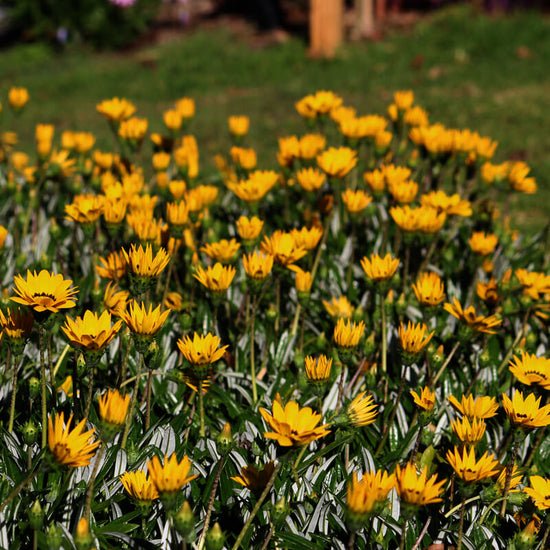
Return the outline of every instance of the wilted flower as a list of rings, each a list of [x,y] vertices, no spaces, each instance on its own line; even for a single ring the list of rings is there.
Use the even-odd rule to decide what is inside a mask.
[[[250,465],[243,468],[238,476],[231,477],[232,480],[242,485],[248,489],[254,494],[259,495],[263,491],[270,479],[276,466],[273,461],[268,461],[262,469],[258,469],[255,465]]]

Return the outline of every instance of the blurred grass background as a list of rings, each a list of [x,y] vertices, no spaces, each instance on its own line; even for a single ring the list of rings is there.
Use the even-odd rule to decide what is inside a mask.
[[[230,142],[225,119],[232,114],[248,114],[252,122],[247,144],[257,149],[260,168],[276,168],[277,137],[307,130],[294,108],[295,100],[319,89],[332,89],[361,114],[384,113],[395,89],[414,89],[417,103],[428,110],[431,122],[439,121],[449,127],[469,128],[499,141],[495,162],[511,158],[528,161],[539,186],[537,195],[514,197],[512,226],[532,233],[545,227],[550,209],[550,51],[550,19],[537,11],[504,16],[475,15],[468,6],[462,5],[443,9],[422,18],[411,27],[389,30],[382,41],[346,43],[334,60],[310,60],[307,55],[307,44],[297,36],[282,44],[266,48],[255,47],[246,32],[235,33],[222,24],[186,32],[157,43],[115,53],[94,53],[83,48],[71,48],[61,54],[42,44],[22,44],[0,52],[0,100],[6,106],[8,89],[14,85],[27,86],[32,98],[21,118],[14,120],[5,108],[0,126],[2,130],[15,129],[20,133],[21,149],[32,148],[35,123],[42,122],[54,123],[59,134],[64,129],[92,131],[97,137],[97,147],[107,149],[114,145],[106,123],[94,108],[104,98],[123,95],[138,106],[138,115],[148,117],[150,131],[162,130],[162,112],[183,95],[196,100],[197,114],[189,130],[198,138],[203,174],[213,170],[212,155],[229,150]],[[150,154],[150,144],[145,142],[144,155]]]

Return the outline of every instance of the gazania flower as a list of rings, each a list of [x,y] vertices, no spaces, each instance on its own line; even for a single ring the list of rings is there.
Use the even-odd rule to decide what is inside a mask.
[[[95,434],[94,428],[83,433],[86,422],[85,418],[70,431],[70,426],[72,421],[73,415],[70,416],[66,425],[64,423],[64,413],[57,413],[53,422],[51,414],[48,420],[48,446],[52,458],[58,465],[72,467],[76,467],[87,466],[90,462],[100,444],[100,441],[92,441]]]
[[[415,464],[409,462],[403,469],[397,464],[395,475],[397,492],[401,500],[406,503],[417,506],[422,506],[443,501],[441,495],[443,486],[446,482],[446,478],[437,482],[437,475],[431,476],[428,480],[428,467],[424,467],[419,476]]]
[[[14,292],[18,295],[11,298],[14,302],[31,307],[34,313],[42,316],[47,314],[56,313],[63,309],[73,308],[76,304],[74,298],[78,291],[77,287],[72,287],[73,281],[64,279],[62,274],[54,274],[44,269],[38,274],[27,269],[26,281],[21,275],[14,276]]]
[[[110,121],[115,122],[119,122],[128,118],[133,115],[136,110],[135,106],[130,102],[124,98],[120,99],[115,97],[110,100],[105,100],[96,106],[96,110],[105,116]]]
[[[104,201],[104,197],[99,195],[93,195],[90,194],[86,195],[76,195],[72,204],[65,205],[66,219],[71,220],[83,225],[93,224],[100,216],[103,211]]]
[[[336,148],[332,147],[317,156],[317,164],[330,178],[337,179],[342,179],[354,168],[357,163],[357,152],[347,147]]]
[[[323,134],[307,134],[301,137],[299,141],[299,157],[301,160],[306,162],[313,161],[319,153],[325,149],[326,143],[326,138]]]
[[[142,245],[137,246],[133,245],[128,253],[123,248],[122,252],[128,266],[129,272],[137,277],[149,279],[158,277],[168,264],[171,258],[164,248],[160,248],[153,258],[153,250],[151,245],[147,244],[144,251]]]
[[[428,112],[419,106],[413,106],[405,112],[403,120],[404,123],[412,127],[423,126],[428,126],[429,122]]]
[[[360,340],[365,330],[365,324],[362,320],[358,323],[353,322],[348,319],[347,322],[344,318],[339,318],[334,331],[334,341],[339,348],[348,349],[350,350],[358,346]]]
[[[448,401],[454,409],[471,420],[475,418],[480,419],[487,419],[496,415],[499,406],[494,397],[486,396],[479,396],[474,399],[473,395],[469,394],[467,397],[463,394],[460,402],[452,395],[447,397]]]
[[[460,479],[467,483],[474,483],[488,478],[499,473],[499,462],[494,457],[494,455],[489,456],[487,451],[476,462],[475,450],[472,446],[468,451],[467,447],[462,447],[462,454],[457,446],[455,446],[453,451],[449,450],[446,455],[447,460]]]
[[[299,184],[305,191],[309,192],[313,192],[317,191],[322,187],[326,180],[326,177],[324,173],[316,168],[308,167],[310,168],[303,168],[296,173],[296,178]]]
[[[371,189],[375,196],[379,197],[386,187],[386,183],[383,171],[377,170],[372,171],[364,173],[363,178],[365,182]]]
[[[348,319],[352,316],[354,309],[351,303],[346,296],[341,296],[337,298],[333,296],[330,302],[323,300],[322,302],[327,312],[331,317],[336,318],[341,318]]]
[[[177,494],[185,485],[198,477],[198,475],[189,475],[191,468],[191,462],[186,455],[179,463],[175,453],[174,452],[170,457],[166,456],[162,465],[159,458],[155,456],[148,462],[147,466],[151,480],[164,504],[167,508],[171,508],[175,503]]]
[[[363,269],[368,278],[375,283],[380,283],[388,281],[395,273],[399,264],[399,258],[393,258],[389,253],[383,258],[378,255],[371,255],[370,259],[365,256],[360,261]]]
[[[269,254],[263,254],[257,251],[248,255],[243,255],[243,266],[248,277],[254,281],[260,282],[265,280],[271,272],[273,267],[273,256]]]
[[[550,509],[550,479],[546,479],[541,476],[530,476],[529,480],[532,487],[525,487],[524,492],[533,499],[536,507],[540,510],[546,510]]]
[[[119,199],[105,199],[103,206],[103,216],[107,226],[117,226],[122,223],[125,217],[127,209],[127,204],[125,200]]]
[[[313,280],[311,272],[302,270],[296,266],[293,266],[293,270],[296,275],[295,284],[299,299],[305,298],[309,298],[309,296],[313,282]]]
[[[347,189],[341,194],[342,200],[348,212],[353,215],[356,215],[363,211],[370,203],[372,201],[372,197],[368,196],[363,190],[359,190],[353,191],[351,189]]]
[[[395,474],[390,475],[386,472],[376,471],[378,472],[371,472],[363,473],[360,481],[356,472],[353,473],[351,482],[347,485],[347,506],[349,518],[353,525],[361,526],[375,508],[377,504],[383,502],[395,484]]]
[[[244,148],[235,146],[231,148],[230,153],[232,159],[235,164],[244,170],[252,170],[256,168],[257,162],[257,155],[255,150],[250,148]]]
[[[144,303],[139,304],[138,302],[132,301],[121,315],[121,317],[134,335],[134,340],[139,352],[144,352],[153,339],[161,329],[170,312],[169,309],[161,313],[161,305],[157,306],[154,310],[151,303],[147,309]]]
[[[228,119],[228,124],[230,133],[234,136],[238,137],[242,137],[248,133],[250,124],[249,116],[230,116]]]
[[[511,188],[516,191],[528,194],[534,194],[537,190],[537,185],[535,179],[532,177],[527,177],[530,171],[530,167],[523,161],[518,161],[509,165],[508,175],[507,173],[508,182]]]
[[[213,243],[208,243],[199,249],[215,261],[223,263],[230,263],[235,257],[240,247],[240,243],[237,242],[236,239],[227,240],[226,238]]]
[[[243,216],[241,216],[236,223],[238,233],[241,239],[245,242],[252,242],[257,239],[260,234],[264,224],[264,222],[255,216],[250,218]]]
[[[195,103],[193,99],[187,97],[183,97],[175,102],[175,109],[179,112],[183,119],[191,119],[195,114]]]
[[[105,348],[118,332],[123,323],[120,319],[111,326],[111,315],[108,311],[104,311],[100,316],[90,310],[86,310],[83,317],[78,317],[73,321],[70,317],[66,317],[65,325],[61,327],[70,343],[75,347],[87,352],[86,357],[92,359],[98,359]]]
[[[228,289],[236,273],[236,269],[231,266],[225,266],[218,262],[204,270],[201,266],[197,266],[196,272],[193,276],[205,287],[216,294],[222,294]]]
[[[238,476],[231,477],[232,480],[242,485],[253,493],[257,495],[261,494],[266,486],[272,475],[275,468],[274,461],[268,461],[262,469],[258,469],[254,465],[250,465],[243,468]]]
[[[159,496],[156,488],[152,481],[148,479],[145,472],[141,470],[139,470],[132,472],[126,472],[120,476],[120,480],[126,490],[130,495],[134,499],[139,503],[142,503],[148,505]]]
[[[333,121],[338,124],[343,120],[356,117],[357,112],[355,108],[348,106],[341,105],[341,106],[335,108],[330,111],[330,116]]]
[[[141,144],[147,132],[148,122],[146,118],[132,117],[125,120],[121,120],[118,132],[119,137],[131,144],[135,146]]]
[[[493,276],[487,283],[478,280],[476,287],[476,293],[479,298],[486,303],[487,307],[493,307],[497,305],[500,300],[497,283]]]
[[[204,335],[200,335],[195,332],[192,340],[188,335],[176,342],[179,349],[190,364],[194,367],[194,371],[198,368],[202,368],[211,364],[222,358],[229,345],[219,347],[221,342],[219,337],[210,333]]]
[[[5,314],[0,308],[0,331],[4,336],[13,354],[17,356],[22,353],[26,342],[30,335],[34,324],[34,318],[33,314],[17,307],[16,311],[8,308]]]
[[[164,302],[164,306],[175,311],[181,311],[183,307],[183,298],[181,294],[177,292],[168,292]]]
[[[290,167],[294,164],[295,159],[299,157],[299,142],[298,138],[294,135],[288,136],[279,138],[278,141],[279,148],[277,152],[277,159],[281,167]]]
[[[26,104],[29,100],[29,94],[27,89],[22,87],[13,87],[9,89],[8,97],[8,101],[10,106],[16,111],[21,110]]]
[[[105,439],[109,440],[121,429],[125,422],[130,402],[130,394],[121,395],[118,390],[109,390],[99,397],[99,413],[102,426],[102,434]]]
[[[550,404],[540,407],[541,397],[536,397],[534,393],[529,394],[524,398],[522,392],[516,390],[512,400],[505,394],[502,395],[504,409],[510,420],[516,426],[525,430],[531,430],[538,427],[546,426],[550,424]]]
[[[550,359],[543,357],[537,357],[535,354],[523,353],[521,357],[514,355],[510,362],[509,369],[518,380],[524,384],[529,385],[538,385],[547,390],[550,390]]]
[[[435,403],[435,393],[430,390],[428,386],[424,386],[419,394],[413,390],[409,391],[412,396],[415,404],[421,409],[428,412],[432,411],[434,407]]]
[[[296,262],[301,258],[307,254],[307,252],[304,248],[297,246],[294,238],[292,234],[284,232],[280,230],[276,230],[270,237],[265,236],[261,244],[262,251],[272,255],[274,259],[274,262],[284,267],[288,267]]]
[[[181,232],[189,220],[189,211],[188,206],[185,201],[178,201],[176,202],[169,202],[166,206],[166,215],[168,224],[176,230],[176,235],[181,237]]]
[[[248,175],[248,179],[235,184],[228,184],[229,189],[235,193],[240,199],[250,204],[254,204],[260,201],[279,180],[279,174],[273,171],[264,171],[256,170]]]
[[[398,330],[400,345],[403,352],[402,355],[414,360],[427,346],[431,339],[435,331],[428,334],[426,334],[428,327],[423,323],[414,324],[409,321],[406,328],[402,322]]]
[[[297,102],[295,106],[299,114],[305,118],[316,118],[316,117],[328,114],[334,109],[338,108],[343,103],[343,99],[332,91],[326,91],[322,90],[317,92],[314,94],[309,94]]]
[[[323,230],[317,226],[312,226],[311,228],[303,227],[300,230],[296,229],[291,229],[291,234],[294,239],[295,245],[298,248],[302,248],[307,251],[311,251],[316,247],[320,240],[323,234]]]
[[[458,194],[448,195],[442,190],[436,190],[425,194],[420,197],[420,201],[423,206],[428,206],[434,208],[439,212],[443,212],[449,216],[458,216],[467,217],[472,215],[471,202],[464,200],[462,200]]]
[[[107,258],[100,257],[101,266],[95,266],[96,271],[101,277],[116,281],[121,279],[125,276],[127,269],[127,265],[122,251],[118,252],[113,252],[108,255]]]
[[[550,276],[540,272],[528,271],[525,269],[518,269],[514,272],[519,282],[523,288],[523,295],[528,296],[534,300],[539,300],[541,296],[550,293]]]
[[[514,464],[510,481],[509,488],[509,492],[519,492],[518,485],[523,481],[523,475],[520,471],[517,464]],[[496,488],[499,495],[503,495],[505,490],[507,473],[507,468],[501,464],[500,467],[500,472],[496,480]]]
[[[486,256],[492,253],[495,249],[498,243],[498,237],[493,234],[488,234],[484,232],[474,232],[469,240],[470,247],[475,254],[482,256]]]
[[[393,199],[399,204],[410,204],[415,198],[418,192],[419,187],[417,183],[413,181],[408,181],[402,180],[396,181],[390,180],[390,183],[388,184],[388,188]]]
[[[490,334],[494,334],[497,332],[493,329],[502,323],[502,319],[500,319],[495,315],[487,316],[477,315],[473,306],[463,309],[459,302],[456,298],[453,298],[453,303],[445,303],[444,306],[445,311],[446,311],[455,317],[470,330],[474,332]]]
[[[279,400],[273,401],[273,412],[269,413],[266,409],[260,408],[261,415],[272,431],[264,433],[264,437],[276,440],[282,447],[299,446],[305,445],[330,433],[330,430],[326,429],[328,424],[317,426],[322,418],[320,414],[314,413],[310,407],[300,408],[297,402],[291,401],[283,408]]]
[[[451,424],[454,431],[460,441],[465,444],[471,445],[475,445],[481,441],[486,429],[486,424],[484,420],[474,417],[471,422],[467,416],[465,416],[460,420],[454,420]]]
[[[329,381],[333,359],[332,358],[328,358],[324,355],[320,355],[317,359],[311,356],[305,356],[305,371],[308,382],[312,384],[322,384]]]
[[[355,427],[362,427],[372,423],[375,421],[377,413],[376,409],[377,405],[372,403],[373,401],[373,396],[369,395],[365,398],[366,392],[365,391],[358,394],[346,408],[346,414],[351,424]]]

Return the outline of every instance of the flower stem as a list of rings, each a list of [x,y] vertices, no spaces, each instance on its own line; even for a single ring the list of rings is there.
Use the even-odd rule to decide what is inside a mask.
[[[457,350],[460,345],[460,341],[457,341],[453,347],[449,355],[439,370],[434,378],[431,382],[430,386],[432,389],[434,388],[436,383],[444,371],[447,367]]]
[[[500,512],[500,516],[504,517],[506,510],[507,503],[513,471],[517,455],[519,444],[517,436],[514,440],[511,457],[506,469],[506,475],[504,488],[503,495],[503,499]]]
[[[200,437],[205,437],[205,432],[204,409],[204,398],[202,384],[202,379],[199,383],[198,391],[199,397],[199,405],[200,427],[200,431],[199,433]]]
[[[257,303],[255,300],[250,313],[250,341],[249,345],[250,353],[250,366],[252,386],[253,404],[254,406],[258,400],[256,380],[255,357],[255,327],[256,309]]]
[[[40,372],[41,376],[41,406],[42,428],[42,437],[41,444],[42,448],[46,448],[47,438],[47,419],[46,386],[46,376],[45,367],[43,334],[44,330],[43,325],[39,324],[39,338],[40,360],[41,368]]]
[[[270,478],[265,487],[262,493],[256,503],[249,517],[238,536],[232,550],[237,550],[240,546],[248,530],[252,524],[261,506],[265,500],[275,481],[277,475],[281,467],[282,463],[280,461],[275,467]]]
[[[403,522],[401,533],[400,541],[399,550],[405,550],[406,534],[407,525],[408,521],[406,518]]]
[[[120,383],[119,387],[123,387],[122,386],[126,380],[127,366],[129,354],[131,346],[131,342],[129,342],[124,352],[123,360],[121,368]],[[120,350],[122,347],[124,340],[121,331],[120,340]]]
[[[418,432],[413,451],[411,460],[414,464],[421,440],[422,434],[424,429],[424,425],[421,425]]]
[[[85,510],[84,516],[89,524],[90,519],[91,505],[93,494],[93,490],[96,477],[99,469],[99,465],[103,457],[106,447],[104,443],[102,442],[99,450],[96,455],[94,466],[90,478],[86,497]]]
[[[354,530],[352,531],[351,532],[348,541],[348,550],[353,550],[355,547],[356,531]]]
[[[205,519],[203,529],[199,541],[198,546],[198,550],[202,550],[204,546],[207,533],[211,517],[215,496],[224,463],[225,459],[225,456],[222,456],[219,461],[218,466],[213,483]]]
[[[90,410],[93,393],[94,370],[94,365],[90,364],[89,369],[89,373],[88,388],[87,397],[84,415],[84,418],[88,418]]]
[[[382,375],[384,378],[384,403],[387,403],[388,399],[388,350],[386,319],[386,310],[384,302],[384,296],[380,293],[380,311],[382,319]]]
[[[460,515],[459,526],[458,535],[457,550],[461,550],[462,546],[463,533],[464,521],[466,498],[463,498],[462,502],[460,506]]]
[[[13,432],[14,417],[15,413],[15,409],[17,386],[17,362],[15,362],[13,368],[12,388],[12,392],[10,408],[10,414],[9,419],[8,432],[11,433]],[[6,371],[8,371],[10,362],[11,352],[10,348],[8,347],[6,359]]]
[[[131,422],[132,422],[134,414],[134,410],[137,398],[137,394],[139,389],[139,384],[141,372],[143,361],[143,355],[140,353],[135,381],[134,389],[131,400],[128,414],[126,418],[125,426],[122,439],[121,446],[122,449],[125,449],[126,444],[128,437]]]
[[[431,517],[432,516],[428,517],[426,522],[423,528],[411,550],[417,550],[420,546],[420,544],[428,529],[431,522]]]
[[[148,370],[148,375],[146,389],[146,410],[145,431],[149,430],[150,422],[150,417],[151,395],[151,384],[153,371],[150,367]]]
[[[38,469],[30,472],[29,475],[20,482],[0,505],[0,514],[4,509],[20,492],[37,474],[39,470]]]

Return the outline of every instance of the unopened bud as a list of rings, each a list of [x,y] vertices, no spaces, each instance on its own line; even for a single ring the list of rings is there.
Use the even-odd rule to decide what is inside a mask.
[[[35,531],[41,529],[45,515],[43,510],[40,504],[39,500],[35,500],[32,506],[28,512],[29,522],[30,527]]]
[[[61,546],[62,542],[62,534],[61,529],[54,524],[51,524],[48,528],[46,532],[46,543],[49,550],[59,550]]]
[[[22,429],[22,435],[24,442],[28,445],[35,444],[38,438],[39,432],[37,428],[32,421],[27,421],[24,425]]]
[[[87,522],[86,518],[81,518],[77,526],[76,533],[74,539],[75,544],[78,550],[90,550],[93,544],[93,539],[92,535],[89,530],[88,522]]]
[[[40,391],[40,380],[36,377],[31,377],[28,382],[29,386],[29,390],[30,396],[33,400],[35,398],[39,395]]]
[[[231,450],[234,445],[231,431],[231,427],[229,423],[226,423],[223,428],[218,437],[216,443],[218,452],[223,456],[228,454]]]
[[[216,522],[206,535],[206,546],[207,550],[220,550],[223,548],[225,541],[225,536],[218,522]]]
[[[177,531],[185,538],[191,533],[194,528],[194,516],[191,508],[187,500],[186,500],[178,511],[173,517],[174,521],[174,525]]]

